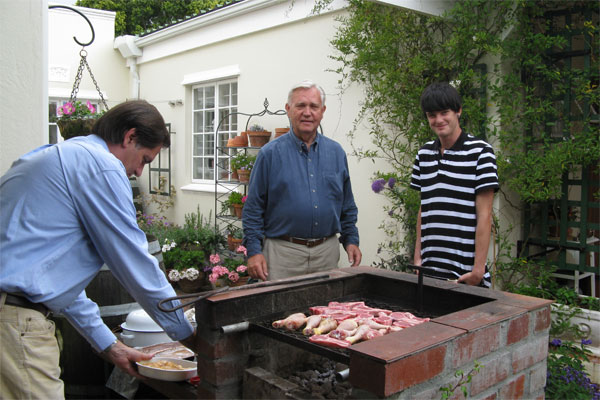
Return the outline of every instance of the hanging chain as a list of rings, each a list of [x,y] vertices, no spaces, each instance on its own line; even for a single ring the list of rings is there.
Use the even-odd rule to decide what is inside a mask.
[[[103,95],[95,78],[87,61],[87,52],[83,47],[79,54],[81,58],[70,97],[70,102],[74,102],[76,99],[83,72],[84,65],[88,71],[93,82],[99,94],[100,98],[105,110],[108,110],[108,107]]]

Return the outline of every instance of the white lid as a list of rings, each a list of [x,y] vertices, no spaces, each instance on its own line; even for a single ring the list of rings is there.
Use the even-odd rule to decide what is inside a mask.
[[[154,332],[160,332],[164,330],[142,309],[140,309],[130,312],[126,318],[126,321],[120,326],[124,329],[127,329],[131,331]]]

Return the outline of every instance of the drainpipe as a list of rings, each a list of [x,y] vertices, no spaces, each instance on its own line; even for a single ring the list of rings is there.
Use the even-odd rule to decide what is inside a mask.
[[[140,86],[140,81],[137,66],[137,58],[142,55],[142,50],[136,45],[135,41],[136,37],[131,35],[126,35],[115,38],[113,47],[119,50],[121,54],[127,61],[127,65],[130,70],[130,91],[129,98],[135,99],[139,98]]]

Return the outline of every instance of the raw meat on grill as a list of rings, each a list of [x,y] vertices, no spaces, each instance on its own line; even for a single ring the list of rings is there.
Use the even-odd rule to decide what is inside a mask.
[[[355,334],[358,327],[358,323],[352,319],[348,319],[341,322],[336,329],[330,332],[329,336],[339,339],[343,339],[347,337]]]
[[[314,335],[309,337],[310,342],[330,347],[347,348],[352,344],[345,340],[336,339],[327,335]]]
[[[351,302],[341,303],[332,301],[326,306],[316,306],[308,308],[312,315],[308,317],[301,313],[293,314],[284,319],[273,322],[273,327],[287,329],[291,331],[297,330],[306,324],[306,326],[301,332],[309,337],[309,341],[331,347],[345,347],[363,340],[369,340],[393,332],[429,321],[429,318],[419,318],[408,312],[395,312],[385,309],[371,307],[362,302]]]
[[[323,317],[320,315],[312,315],[307,319],[305,328],[302,331],[304,335],[312,335],[313,333],[313,329],[319,326],[320,323]]]
[[[322,319],[318,326],[315,328],[313,328],[311,333],[307,333],[308,335],[321,334],[325,334],[337,328],[338,324],[336,320],[331,318],[324,318],[326,319]]]
[[[304,325],[307,319],[304,313],[296,313],[291,315],[284,319],[275,321],[271,324],[274,328],[278,328],[282,327],[288,330],[293,331],[298,329]]]

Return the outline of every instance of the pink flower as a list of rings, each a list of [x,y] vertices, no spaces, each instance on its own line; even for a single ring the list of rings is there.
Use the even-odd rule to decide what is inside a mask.
[[[75,107],[72,102],[67,102],[62,105],[64,106],[59,107],[59,114],[62,115],[69,115],[75,112]]]
[[[96,108],[91,104],[89,100],[88,100],[86,104],[88,109],[92,114],[96,112]]]
[[[241,200],[243,202],[241,203],[245,203],[247,199],[248,196],[246,195],[244,196],[243,196]]]
[[[220,262],[220,258],[218,254],[212,254],[209,259],[212,264],[218,264]]]
[[[240,245],[236,250],[236,252],[241,253],[242,253],[247,256],[247,250],[244,246]]]
[[[237,272],[233,271],[232,271],[228,273],[228,277],[231,282],[237,282],[239,279],[239,274]]]
[[[210,273],[209,280],[211,283],[215,283],[219,277],[217,274],[213,273],[211,275]]]
[[[247,271],[247,266],[243,265],[241,265],[237,267],[236,270],[239,273],[243,273]]]

